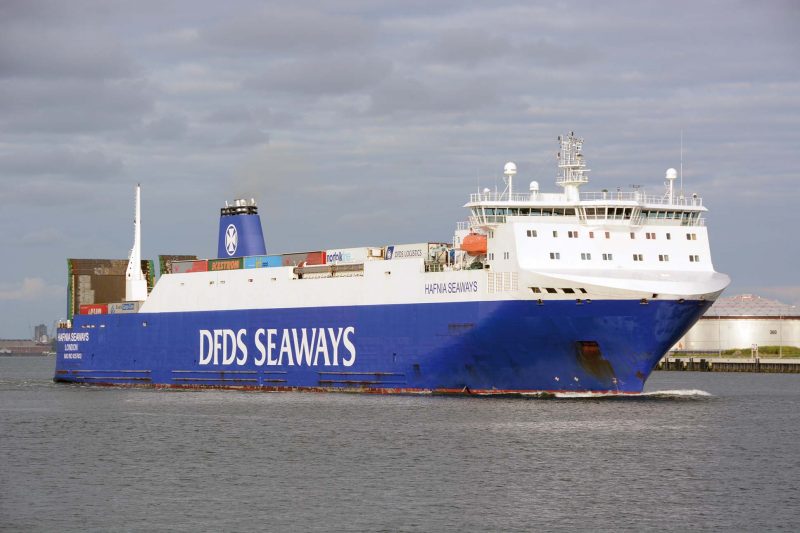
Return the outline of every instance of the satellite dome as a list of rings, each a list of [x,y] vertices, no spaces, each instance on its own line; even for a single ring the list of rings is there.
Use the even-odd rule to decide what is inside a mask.
[[[678,175],[676,169],[672,168],[668,168],[666,172],[666,179],[669,180],[673,180],[677,179]]]
[[[517,172],[517,168],[514,162],[507,162],[504,167],[504,174],[509,175],[515,175]]]
[[[529,190],[532,192],[538,192],[539,190],[539,185],[537,181],[531,181],[529,186]]]

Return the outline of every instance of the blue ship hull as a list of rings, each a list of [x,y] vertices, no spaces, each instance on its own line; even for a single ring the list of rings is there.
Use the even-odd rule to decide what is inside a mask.
[[[74,316],[73,329],[59,329],[55,381],[109,385],[137,385],[175,387],[223,387],[265,390],[315,390],[389,393],[459,393],[492,394],[558,392],[637,393],[661,357],[694,323],[711,304],[705,301],[608,301],[563,301],[484,301],[480,302],[165,313]]]

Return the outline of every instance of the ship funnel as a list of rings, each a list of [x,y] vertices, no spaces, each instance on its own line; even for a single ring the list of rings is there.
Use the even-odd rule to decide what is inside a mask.
[[[236,199],[230,205],[226,200],[226,206],[221,208],[220,217],[217,258],[230,258],[266,254],[266,250],[260,218],[255,200]]]

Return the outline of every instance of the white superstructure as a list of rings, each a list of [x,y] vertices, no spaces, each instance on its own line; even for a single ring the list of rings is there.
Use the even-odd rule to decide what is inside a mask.
[[[729,283],[728,276],[714,272],[701,198],[674,190],[675,169],[667,170],[665,193],[651,196],[642,191],[581,192],[579,188],[589,182],[582,150],[582,141],[573,134],[559,138],[561,148],[558,157],[560,193],[541,193],[537,182],[531,182],[527,193],[514,192],[513,180],[518,170],[513,162],[504,166],[508,187],[501,193],[485,190],[469,196],[469,220],[458,224],[451,250],[430,246],[426,256],[393,261],[390,247],[385,248],[384,260],[365,260],[359,265],[324,265],[306,268],[278,267],[164,275],[140,310],[146,312],[314,307],[472,301],[479,300],[575,300],[579,304],[600,300],[638,300],[645,304],[653,300],[714,300]],[[482,252],[461,250],[464,239],[476,236],[487,242]]]

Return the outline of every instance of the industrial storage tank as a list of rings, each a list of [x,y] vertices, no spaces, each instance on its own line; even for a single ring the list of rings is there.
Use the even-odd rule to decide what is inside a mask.
[[[748,353],[755,348],[764,351],[766,347],[776,347],[775,353],[781,355],[783,350],[777,347],[800,347],[800,309],[796,306],[750,294],[744,294],[718,299],[701,318],[679,341],[673,348],[674,352],[720,352],[738,350]]]

